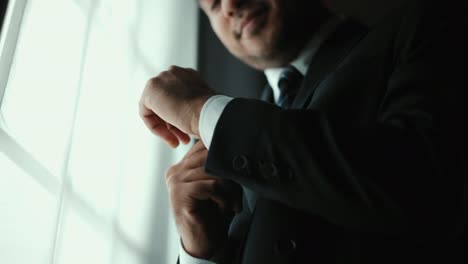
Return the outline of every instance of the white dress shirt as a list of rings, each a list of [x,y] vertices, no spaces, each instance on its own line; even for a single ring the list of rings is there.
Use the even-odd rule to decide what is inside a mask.
[[[199,125],[200,137],[207,149],[209,149],[217,123],[225,107],[234,98],[222,95],[216,95],[209,98],[205,103],[200,114]],[[339,17],[334,17],[325,23],[309,42],[302,52],[299,54],[298,58],[291,63],[301,74],[305,76],[307,72],[310,63],[321,45],[327,38],[338,26],[343,19]],[[271,68],[265,70],[264,73],[271,88],[272,88],[274,100],[277,104],[280,95],[280,91],[278,85],[280,74],[284,68]],[[180,257],[180,264],[217,264],[212,261],[194,258],[187,253],[181,244],[179,249]]]

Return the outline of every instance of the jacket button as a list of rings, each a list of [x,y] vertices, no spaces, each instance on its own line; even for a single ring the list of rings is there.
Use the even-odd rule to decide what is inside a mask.
[[[296,250],[297,244],[296,246],[296,241],[291,239],[287,239],[283,240],[280,240],[275,243],[273,249],[275,254],[288,254],[292,253]]]
[[[273,163],[270,163],[269,165],[268,172],[270,176],[270,178],[277,179],[279,176],[278,170],[277,166]]]
[[[279,178],[279,172],[277,167],[274,163],[262,161],[260,161],[259,160],[258,165],[262,178],[266,180],[274,180]]]
[[[238,171],[242,171],[248,169],[249,165],[249,161],[247,157],[243,155],[238,155],[240,156],[235,156],[232,161],[232,165],[234,169],[234,170]]]
[[[278,167],[273,163],[269,163],[266,167],[266,173],[267,178],[272,179],[278,179],[279,175],[278,171]]]

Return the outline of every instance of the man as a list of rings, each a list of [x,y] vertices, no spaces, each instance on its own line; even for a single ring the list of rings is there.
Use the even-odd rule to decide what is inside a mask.
[[[231,53],[252,67],[265,71],[270,86],[262,96],[262,101],[218,96],[194,70],[172,67],[149,81],[141,97],[140,114],[151,131],[175,147],[181,142],[187,143],[191,136],[200,139],[179,163],[169,169],[166,178],[172,207],[181,238],[181,264],[204,263],[422,263],[431,259],[452,264],[462,251],[464,185],[467,172],[465,123],[466,117],[466,86],[462,84],[462,65],[467,57],[460,35],[464,26],[462,6],[453,1],[413,1],[370,30],[351,20],[336,18],[317,0],[199,0],[200,7],[207,15],[216,34]]]

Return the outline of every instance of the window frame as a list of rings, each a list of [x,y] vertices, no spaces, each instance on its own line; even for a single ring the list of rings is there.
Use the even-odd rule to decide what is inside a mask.
[[[66,211],[73,210],[93,228],[101,232],[105,232],[107,236],[112,236],[114,246],[124,247],[143,262],[150,258],[153,254],[145,249],[137,247],[136,243],[125,233],[116,219],[117,215],[108,216],[97,210],[78,193],[74,189],[71,180],[67,173],[61,173],[58,180],[50,173],[48,169],[21,145],[9,128],[3,117],[2,108],[5,95],[10,79],[11,72],[17,50],[17,44],[21,41],[20,36],[24,22],[25,14],[27,20],[28,6],[33,1],[23,0],[9,0],[7,4],[0,34],[0,152],[12,161],[18,168],[22,170],[44,189],[57,199],[57,213],[55,217],[55,228],[51,245],[50,262],[55,263],[60,255],[63,239],[63,228]],[[91,0],[69,0],[78,4],[82,11],[91,17],[94,13],[95,2]]]
[[[58,196],[60,191],[60,187],[61,183],[53,178],[45,167],[32,156],[28,152],[25,148],[18,144],[16,140],[9,134],[2,113],[2,105],[6,89],[8,85],[11,68],[15,55],[17,45],[28,0],[10,0],[7,4],[4,17],[0,41],[0,141],[1,151],[8,157],[20,168],[25,171],[38,183],[46,190],[53,195]],[[35,173],[29,173],[33,171]]]
[[[0,110],[1,108],[5,92],[9,77],[11,66],[14,59],[14,56],[23,19],[24,12],[27,4],[28,0],[10,0],[8,2],[3,22],[1,35],[0,42]],[[0,118],[0,130],[4,127]]]
[[[0,5],[0,34],[1,32],[1,28],[2,30],[3,21],[5,16],[7,5],[8,7],[9,0],[7,0],[3,2]]]

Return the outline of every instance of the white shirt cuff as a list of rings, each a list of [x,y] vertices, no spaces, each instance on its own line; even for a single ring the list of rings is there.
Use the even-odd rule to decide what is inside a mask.
[[[209,98],[205,103],[202,109],[200,114],[199,125],[200,136],[202,141],[207,149],[209,149],[214,133],[217,123],[220,118],[223,111],[226,106],[233,98],[227,96],[221,95],[216,95]]]
[[[217,263],[208,260],[200,259],[193,257],[186,252],[182,244],[182,240],[180,243],[179,250],[179,264],[215,264]]]

